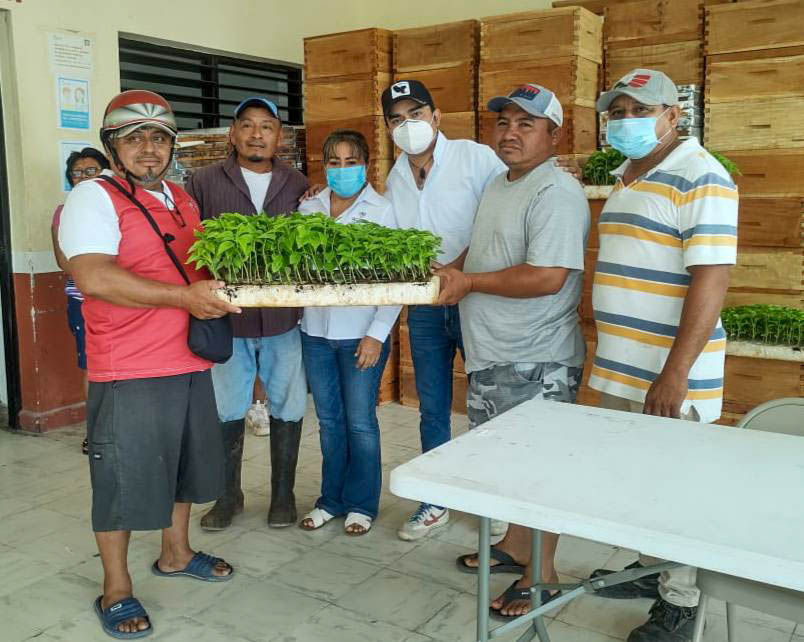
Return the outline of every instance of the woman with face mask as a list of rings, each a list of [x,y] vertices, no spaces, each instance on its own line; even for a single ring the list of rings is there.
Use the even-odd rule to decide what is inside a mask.
[[[402,306],[364,306],[360,307],[306,307],[301,325],[303,357],[320,427],[320,440],[323,458],[321,494],[314,509],[301,520],[300,527],[306,530],[317,529],[336,517],[345,516],[344,528],[348,535],[362,535],[368,532],[378,512],[381,483],[380,437],[376,409],[379,384],[390,350],[389,335]],[[398,227],[391,203],[376,192],[367,181],[369,154],[367,142],[360,132],[349,130],[336,130],[329,135],[323,145],[323,162],[326,172],[328,187],[300,204],[301,213],[323,212],[341,224],[368,221],[389,227]]]

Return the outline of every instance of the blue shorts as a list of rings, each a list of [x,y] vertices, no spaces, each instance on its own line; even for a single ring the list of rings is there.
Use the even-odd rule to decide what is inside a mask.
[[[82,313],[82,301],[72,297],[67,297],[68,306],[67,307],[68,323],[76,342],[77,357],[77,364],[80,369],[86,370],[87,366],[85,347],[85,328],[84,319]]]

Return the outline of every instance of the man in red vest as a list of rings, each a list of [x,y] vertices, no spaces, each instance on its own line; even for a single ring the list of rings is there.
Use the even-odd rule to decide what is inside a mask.
[[[78,185],[69,195],[62,214],[58,239],[79,289],[84,293],[89,386],[87,421],[92,489],[92,522],[104,571],[104,593],[96,600],[95,609],[104,631],[116,638],[142,637],[153,630],[149,617],[133,593],[126,561],[131,530],[162,530],[162,550],[151,571],[163,577],[187,576],[206,581],[224,581],[232,578],[233,567],[221,559],[191,549],[187,536],[191,504],[216,500],[224,489],[223,446],[210,373],[211,363],[190,351],[187,344],[190,315],[207,320],[240,310],[218,299],[214,291],[224,285],[185,265],[189,286],[165,250],[166,241],[183,263],[201,222],[197,204],[179,186],[162,180],[170,164],[177,128],[170,105],[160,95],[136,89],[119,94],[107,105],[100,136],[114,171]],[[156,231],[136,202],[144,206],[160,230]]]

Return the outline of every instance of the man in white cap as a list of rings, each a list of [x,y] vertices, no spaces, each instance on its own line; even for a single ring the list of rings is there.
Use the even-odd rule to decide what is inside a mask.
[[[599,224],[600,246],[593,289],[593,304],[598,333],[597,349],[589,386],[600,391],[604,408],[705,422],[715,421],[721,414],[726,339],[718,316],[728,287],[730,265],[736,262],[738,193],[725,168],[693,139],[680,140],[676,127],[680,114],[676,84],[664,74],[650,69],[634,69],[598,98],[597,111],[608,113],[607,135],[609,144],[629,158],[613,172],[618,181],[603,210]],[[699,597],[694,568],[684,567],[606,589],[599,594],[614,598],[655,597],[649,621],[632,632],[627,642],[684,642],[691,640]],[[635,567],[655,561],[643,558]]]
[[[459,303],[469,379],[467,410],[471,427],[475,427],[532,398],[574,403],[581,380],[585,350],[577,309],[582,291],[585,247],[590,223],[589,207],[580,183],[556,165],[555,156],[563,119],[562,107],[551,90],[531,83],[490,101],[487,108],[499,113],[495,133],[496,153],[509,169],[489,182],[480,201],[467,255],[461,266],[444,268],[436,273],[442,277],[441,304]],[[496,617],[509,620],[530,610],[530,587],[533,583],[530,565],[531,530],[512,524],[503,540],[492,548],[491,572],[523,573],[491,606]],[[553,560],[559,535],[545,534],[542,579],[546,583],[558,582]],[[477,573],[477,554],[457,558],[459,571]],[[558,594],[542,591],[543,603]]]

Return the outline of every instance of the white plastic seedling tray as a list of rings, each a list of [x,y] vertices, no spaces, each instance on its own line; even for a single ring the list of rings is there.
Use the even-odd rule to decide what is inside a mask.
[[[433,277],[429,281],[412,283],[372,283],[325,285],[320,284],[290,285],[231,285],[218,290],[218,295],[223,299],[240,307],[293,307],[406,305],[435,304],[439,294],[439,277]]]

